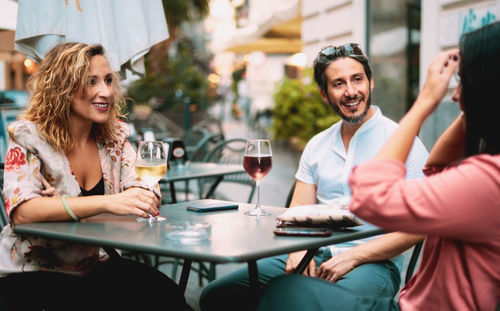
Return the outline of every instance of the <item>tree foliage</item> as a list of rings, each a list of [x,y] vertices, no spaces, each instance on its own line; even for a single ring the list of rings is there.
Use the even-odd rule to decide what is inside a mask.
[[[157,106],[154,108],[160,111],[181,111],[186,103],[193,109],[197,110],[204,109],[211,103],[207,73],[198,65],[195,57],[194,46],[188,39],[177,39],[176,44],[177,52],[174,56],[169,58],[168,62],[163,62],[164,70],[149,73],[143,78],[134,82],[129,88],[127,94],[135,103],[148,103],[153,97]]]
[[[209,0],[162,0],[163,5],[165,14],[167,21],[170,30],[178,29],[183,22],[200,20],[209,13]]]

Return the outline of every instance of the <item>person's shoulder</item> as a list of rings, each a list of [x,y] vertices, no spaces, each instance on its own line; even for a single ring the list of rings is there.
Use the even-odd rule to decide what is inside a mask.
[[[325,146],[328,145],[328,141],[330,141],[334,135],[335,131],[339,128],[340,121],[334,124],[328,128],[314,135],[306,144],[305,149],[304,147],[304,152],[317,152],[319,147]]]
[[[16,120],[11,122],[7,127],[8,132],[15,131],[36,131],[36,124],[33,122],[28,120],[20,119],[21,120]]]
[[[312,144],[317,143],[324,140],[325,139],[330,139],[339,128],[341,123],[341,121],[335,123],[328,128],[314,135],[308,142],[308,144]]]
[[[398,128],[399,124],[385,115],[381,115],[379,119],[379,123],[389,129],[394,130]]]
[[[123,140],[127,139],[130,133],[130,129],[128,124],[125,122],[121,120],[117,120],[115,128],[115,132],[120,141]]]
[[[475,165],[486,166],[493,167],[491,168],[496,168],[497,172],[500,172],[500,154],[493,155],[484,153],[482,154],[474,155],[467,158],[462,161],[463,164],[466,164],[471,163]]]
[[[29,144],[32,145],[35,139],[39,137],[39,132],[36,124],[31,121],[25,120],[16,120],[12,122],[7,126],[7,132],[10,138],[20,144],[23,145]]]

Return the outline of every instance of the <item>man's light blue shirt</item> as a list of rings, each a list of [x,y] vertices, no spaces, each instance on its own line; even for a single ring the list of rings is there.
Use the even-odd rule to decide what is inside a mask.
[[[317,188],[317,198],[318,204],[349,204],[351,193],[348,183],[348,178],[352,168],[374,158],[385,143],[398,127],[397,123],[382,115],[381,110],[376,106],[372,106],[375,111],[374,115],[360,127],[350,141],[348,151],[345,150],[341,135],[341,125],[343,121],[337,122],[329,128],[313,137],[307,144],[302,154],[298,170],[295,176],[297,180],[309,184],[314,184]],[[414,179],[423,177],[422,169],[428,157],[428,152],[418,137],[414,141],[414,142],[406,163],[406,179]],[[365,240],[335,245],[330,247],[333,255],[337,254]],[[392,259],[401,270],[402,255]]]

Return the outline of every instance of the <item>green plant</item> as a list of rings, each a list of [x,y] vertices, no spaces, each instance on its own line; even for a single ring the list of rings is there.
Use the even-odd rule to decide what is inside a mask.
[[[194,110],[202,110],[207,108],[211,104],[212,98],[209,91],[209,84],[207,78],[208,73],[196,63],[196,51],[193,45],[187,40],[179,40],[176,42],[177,46],[177,53],[162,64],[165,70],[149,73],[143,78],[134,82],[127,91],[127,96],[131,98],[135,103],[148,103],[153,97],[156,101],[156,109],[160,111],[182,111],[186,102]]]
[[[273,122],[272,127],[274,138],[279,139],[292,140],[299,148],[303,148],[308,141],[316,134],[340,120],[340,118],[323,100],[319,90],[312,77],[312,69],[304,70],[302,79],[292,79],[286,78],[281,82],[277,84],[277,89],[273,96],[275,104],[273,111]]]

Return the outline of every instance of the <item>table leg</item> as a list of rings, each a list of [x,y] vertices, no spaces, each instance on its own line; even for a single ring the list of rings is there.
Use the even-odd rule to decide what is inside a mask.
[[[257,264],[255,260],[250,260],[252,261],[248,261],[248,269],[250,286],[251,294],[254,298],[253,297],[252,301],[255,305],[252,307],[256,307],[260,297],[259,298],[259,293],[260,289],[258,277],[258,269]]]
[[[218,176],[216,180],[212,185],[207,193],[205,197],[207,199],[211,197],[215,191],[216,188],[222,180],[223,178],[223,176]]]
[[[309,249],[296,268],[294,272],[294,274],[302,274],[305,270],[310,262],[311,261],[318,250],[318,248],[314,248],[316,249]]]
[[[104,251],[111,257],[109,258],[117,258],[121,257],[119,253],[113,248],[107,247],[103,247]]]
[[[191,269],[192,261],[187,259],[184,259],[183,266],[179,283],[179,285],[182,291],[185,292],[187,285],[188,280],[190,271]]]
[[[172,203],[177,203],[175,187],[175,182],[171,182],[169,183],[170,187],[170,191],[171,195]]]

